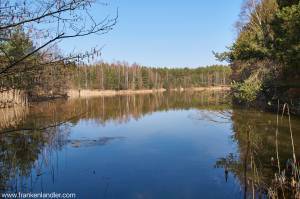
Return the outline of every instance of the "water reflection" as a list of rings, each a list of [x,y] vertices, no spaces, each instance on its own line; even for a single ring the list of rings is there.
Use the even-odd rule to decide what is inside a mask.
[[[77,99],[66,101],[63,100],[59,101],[34,104],[28,108],[6,109],[1,110],[4,116],[0,120],[1,133],[0,138],[0,166],[1,170],[0,179],[0,190],[4,191],[7,190],[16,191],[29,189],[33,183],[32,175],[36,174],[36,177],[40,177],[46,167],[54,168],[53,164],[57,164],[54,159],[53,155],[55,151],[60,150],[64,145],[69,144],[73,147],[79,147],[99,145],[104,145],[116,139],[122,139],[125,137],[104,137],[96,139],[68,139],[71,125],[76,125],[79,121],[86,120],[93,121],[100,125],[104,125],[108,122],[112,121],[116,123],[125,123],[132,119],[136,120],[140,118],[144,115],[159,111],[209,107],[213,109],[219,109],[228,108],[226,102],[225,93],[215,92],[199,92],[195,93],[183,92],[172,92],[167,94],[145,95],[135,95],[108,97],[81,99]],[[62,123],[61,125],[54,125]]]
[[[3,113],[6,117],[0,120],[1,129],[0,140],[0,191],[5,192],[28,191],[69,191],[76,190],[84,196],[95,196],[113,198],[119,196],[126,198],[169,198],[183,198],[216,197],[220,198],[258,196],[265,197],[268,186],[274,178],[274,174],[277,170],[275,133],[276,129],[276,115],[256,111],[233,109],[228,102],[227,93],[213,92],[173,92],[167,93],[93,98],[51,102],[35,104],[27,109]],[[278,145],[281,168],[285,167],[288,159],[292,157],[288,122],[284,117],[279,123]],[[296,151],[300,150],[300,118],[292,118]],[[83,182],[89,183],[89,189]],[[215,188],[215,192],[208,191]],[[159,189],[163,186],[165,191]]]
[[[233,173],[243,187],[243,198],[261,198],[271,192],[272,195],[275,190],[277,197],[283,197],[282,193],[277,193],[280,187],[274,187],[276,175],[284,170],[285,174],[284,175],[286,178],[289,174],[287,168],[292,160],[293,156],[292,144],[290,134],[290,129],[288,117],[279,118],[279,123],[277,126],[277,116],[273,114],[247,110],[233,110],[231,118],[233,127],[233,131],[232,140],[237,143],[238,149],[235,154],[231,153],[226,156],[221,158],[217,161],[215,166],[218,168],[223,168],[225,173],[229,171],[229,172]],[[300,125],[299,118],[292,118],[291,122],[293,131],[295,132],[293,137],[295,146],[295,151],[300,152]],[[285,189],[284,197],[291,198],[294,193],[289,189]],[[278,127],[278,131],[277,142],[276,141],[276,130]],[[298,152],[297,160],[300,157]],[[277,157],[277,150],[278,152],[278,160]],[[280,172],[277,170],[281,168]]]
[[[28,108],[26,107],[19,106],[12,108],[0,109],[0,113],[1,117],[0,122],[0,129],[3,129],[18,126],[26,117],[28,113]]]

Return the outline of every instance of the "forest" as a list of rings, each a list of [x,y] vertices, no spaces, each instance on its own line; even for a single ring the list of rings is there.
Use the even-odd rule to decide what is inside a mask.
[[[208,67],[186,68],[147,67],[137,64],[129,64],[125,62],[107,63],[99,61],[101,49],[91,48],[90,51],[64,55],[57,45],[61,41],[69,38],[87,36],[91,34],[105,34],[112,30],[117,23],[118,13],[114,16],[106,18],[98,23],[88,14],[88,9],[93,2],[88,0],[62,1],[52,0],[43,3],[38,1],[33,6],[29,6],[25,1],[3,1],[0,6],[2,18],[0,29],[1,38],[0,43],[0,95],[1,107],[13,104],[8,101],[23,101],[24,95],[30,101],[34,101],[60,97],[65,97],[68,89],[95,89],[106,90],[149,89],[165,88],[166,89],[221,85],[231,85],[234,103],[246,106],[258,106],[269,109],[277,109],[278,100],[281,104],[287,103],[291,104],[293,113],[299,113],[300,107],[300,69],[299,65],[300,55],[300,10],[299,0],[245,0],[236,24],[237,34],[237,40],[228,48],[228,52],[214,53],[218,61],[227,61],[230,67],[218,65]],[[63,28],[58,24],[64,24]]]
[[[137,64],[130,65],[126,63],[119,62],[110,64],[102,62],[94,65],[83,66],[79,66],[73,69],[70,76],[70,84],[72,88],[81,89],[119,90],[153,89],[158,89],[162,88],[167,89],[185,88],[209,86],[228,85],[230,84],[230,79],[231,71],[230,67],[219,65],[203,67],[199,67],[194,69],[186,68],[157,68],[141,66]]]
[[[87,64],[83,62],[76,62],[74,61],[66,62],[62,60],[54,61],[48,61],[48,56],[38,53],[31,56],[8,73],[6,72],[1,75],[1,85],[0,85],[3,101],[6,102],[6,98],[8,91],[14,94],[19,94],[21,90],[27,96],[29,101],[35,101],[48,100],[52,98],[66,97],[68,89],[88,89],[111,90],[126,90],[149,89],[158,89],[163,88],[168,89],[226,85],[230,85],[230,78],[231,70],[229,66],[217,65],[214,66],[200,67],[194,69],[186,68],[161,68],[147,67],[136,64],[129,65],[128,63],[122,62],[110,63],[100,62],[92,64]],[[16,60],[25,55],[33,49],[35,49],[33,42],[26,34],[22,28],[18,27],[11,32],[11,39],[1,43],[1,50],[12,60]],[[2,106],[9,105],[9,103],[2,103]],[[2,60],[5,61],[5,57],[2,53]],[[59,50],[54,51],[52,53],[57,54]]]
[[[88,51],[65,55],[58,45],[64,39],[79,37],[84,37],[94,34],[105,34],[112,30],[117,23],[118,13],[113,17],[107,17],[98,23],[88,11],[93,2],[92,0],[68,0],[62,1],[53,0],[49,1],[34,1],[34,5],[30,5],[25,1],[0,1],[1,17],[6,20],[1,20],[0,27],[0,107],[6,107],[18,104],[25,104],[29,101],[40,101],[63,97],[67,97],[68,89],[130,90],[145,89],[156,89],[163,88],[167,89],[205,86],[224,85],[230,84],[230,67],[219,65],[192,69],[186,68],[161,68],[147,67],[136,64],[128,64],[124,62],[108,63],[96,61],[101,59],[101,50],[93,47]]]
[[[243,4],[239,19],[236,25],[238,35],[236,40],[227,52],[220,53],[216,53],[216,57],[220,60],[226,60],[231,64],[233,85],[232,83],[233,100],[236,104],[240,104],[248,106],[258,106],[272,110],[277,110],[278,102],[283,106],[284,103],[289,103],[294,114],[300,114],[300,24],[300,4],[299,0],[248,0]]]

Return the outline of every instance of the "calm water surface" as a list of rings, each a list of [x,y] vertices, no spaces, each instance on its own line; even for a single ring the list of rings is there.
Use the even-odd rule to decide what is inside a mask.
[[[53,192],[76,193],[77,198],[227,198],[243,198],[255,193],[255,195],[265,197],[265,190],[261,187],[251,186],[251,182],[256,180],[252,175],[254,162],[260,178],[267,183],[271,181],[276,169],[272,163],[272,159],[275,155],[275,145],[276,115],[254,111],[233,109],[226,101],[226,93],[178,93],[174,92],[154,95],[140,95],[94,98],[52,102],[36,104],[28,108],[21,108],[2,111],[3,118],[0,122],[0,127],[3,132],[0,136],[0,192]],[[282,166],[292,156],[288,126],[285,117],[279,124],[279,148]],[[300,150],[300,118],[292,118],[292,122],[296,149]],[[59,126],[47,128],[55,124]]]

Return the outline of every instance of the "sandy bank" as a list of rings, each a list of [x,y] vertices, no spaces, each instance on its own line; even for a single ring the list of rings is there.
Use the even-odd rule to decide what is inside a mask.
[[[212,86],[208,87],[194,87],[185,89],[185,90],[200,91],[228,91],[232,88],[229,86]]]
[[[122,90],[118,91],[114,90],[89,90],[85,89],[81,90],[75,90],[73,89],[68,91],[68,96],[71,98],[84,97],[88,97],[105,96],[109,96],[122,95],[141,94],[145,94],[161,92],[167,91],[164,89],[144,90]]]
[[[139,90],[122,90],[118,91],[114,90],[94,90],[82,89],[80,90],[72,89],[68,91],[68,95],[70,98],[87,97],[106,96],[124,95],[141,94],[160,93],[167,91],[168,90],[161,88],[163,89],[159,89]],[[183,89],[185,88],[177,89],[171,89],[171,91],[226,91],[230,90],[230,86],[215,86],[213,87],[199,87],[189,88]]]

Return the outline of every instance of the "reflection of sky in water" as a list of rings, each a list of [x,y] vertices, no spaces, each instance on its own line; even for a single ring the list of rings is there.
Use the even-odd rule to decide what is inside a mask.
[[[209,198],[230,198],[239,196],[239,187],[231,176],[226,184],[223,169],[214,169],[214,164],[218,158],[235,151],[235,146],[228,141],[231,134],[231,124],[212,124],[207,121],[191,119],[189,115],[200,114],[195,109],[187,111],[179,111],[157,112],[136,120],[132,119],[126,123],[118,124],[114,122],[108,122],[103,126],[87,120],[83,120],[71,128],[70,140],[96,140],[102,137],[124,137],[124,139],[112,140],[105,145],[97,145],[86,147],[75,147],[68,145],[58,153],[58,171],[54,184],[50,175],[43,175],[43,187],[48,190],[70,192],[76,190],[82,197],[113,198],[198,198],[202,196]],[[40,186],[36,186],[36,191],[41,191]]]

